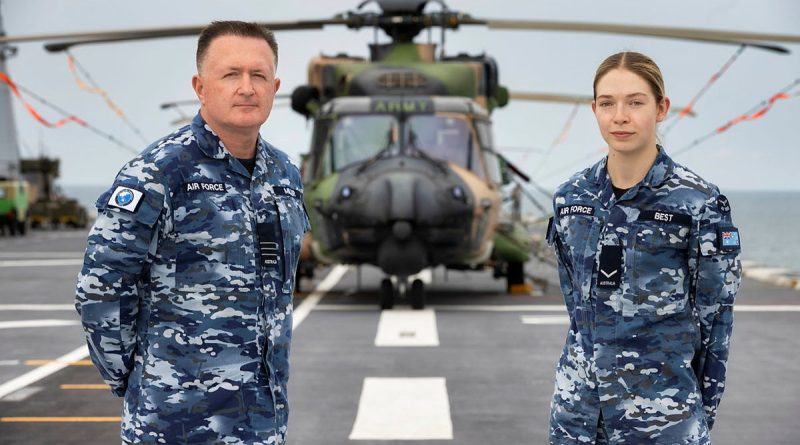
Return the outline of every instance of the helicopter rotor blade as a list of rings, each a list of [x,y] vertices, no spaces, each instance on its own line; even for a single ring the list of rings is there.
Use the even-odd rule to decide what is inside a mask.
[[[784,54],[788,54],[789,50],[780,46],[769,44],[763,42],[779,42],[795,44],[800,43],[800,35],[792,35],[765,33],[697,29],[616,24],[588,23],[552,21],[480,19],[470,17],[462,19],[460,25],[486,25],[489,29],[502,30],[558,31],[607,33],[645,36],[733,44],[739,45],[743,44],[754,47]]]
[[[554,93],[524,92],[518,91],[511,91],[509,94],[509,99],[513,100],[550,102],[570,104],[590,104],[593,100],[592,96],[562,94]],[[674,113],[682,111],[684,107],[673,104],[670,108],[670,112]],[[696,113],[691,109],[686,115],[693,117],[696,117]]]
[[[145,28],[125,30],[112,30],[92,32],[76,33],[42,34],[22,36],[0,36],[0,44],[11,43],[19,43],[39,41],[56,41],[45,44],[45,48],[51,52],[63,51],[78,45],[127,41],[160,38],[197,36],[207,24],[203,25],[179,26],[152,28]],[[321,29],[327,25],[348,25],[352,20],[337,16],[331,19],[281,22],[257,22],[261,25],[275,31],[302,30],[314,30]]]
[[[800,43],[800,35],[791,35],[764,33],[632,25],[531,20],[479,19],[466,14],[448,11],[444,13],[422,14],[382,14],[349,12],[337,15],[330,19],[277,22],[259,22],[274,31],[299,30],[317,30],[329,25],[344,25],[351,29],[392,24],[402,22],[423,28],[438,27],[456,29],[462,25],[480,25],[496,30],[561,31],[623,34],[744,45],[785,54],[790,50],[767,42]],[[0,44],[48,40],[63,40],[44,45],[47,50],[53,52],[62,51],[76,45],[169,37],[193,36],[199,34],[205,25],[192,26],[151,28],[81,33],[46,34],[23,36],[0,36]]]
[[[594,100],[591,96],[550,93],[528,92],[513,91],[509,93],[509,99],[513,100],[530,101],[537,101],[563,103],[570,104],[574,104],[578,103],[583,104],[590,104]]]
[[[170,102],[165,102],[160,105],[160,109],[168,109],[183,106],[199,106],[200,104],[199,99],[186,99],[184,100],[178,100]],[[291,94],[276,94],[274,98],[277,102],[272,105],[275,106],[281,106],[284,104],[282,102],[291,98]]]

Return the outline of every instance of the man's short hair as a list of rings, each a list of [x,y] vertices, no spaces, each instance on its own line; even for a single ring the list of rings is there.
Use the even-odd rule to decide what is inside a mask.
[[[212,41],[217,38],[228,35],[243,37],[259,38],[266,41],[274,54],[275,67],[277,68],[278,60],[278,44],[272,31],[265,27],[254,22],[232,21],[215,21],[203,29],[198,39],[196,58],[196,63],[198,72],[200,71],[202,62]]]

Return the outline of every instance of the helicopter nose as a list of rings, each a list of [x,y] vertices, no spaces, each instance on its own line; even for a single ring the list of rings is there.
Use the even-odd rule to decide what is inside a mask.
[[[468,186],[446,165],[415,157],[398,156],[377,161],[365,168],[342,172],[327,211],[336,227],[329,234],[340,242],[330,244],[340,246],[354,262],[372,262],[389,274],[401,276],[410,275],[437,263],[437,257],[452,257],[455,249],[471,248],[470,233],[474,199]]]
[[[411,224],[407,221],[396,221],[392,227],[392,233],[395,239],[402,241],[408,240],[413,234],[413,229]]]

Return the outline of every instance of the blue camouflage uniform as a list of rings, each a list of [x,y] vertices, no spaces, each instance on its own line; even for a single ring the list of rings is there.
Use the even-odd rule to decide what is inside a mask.
[[[288,414],[287,391],[295,273],[302,239],[310,224],[303,203],[300,173],[284,153],[259,138],[253,176],[230,153],[198,114],[192,123],[150,146],[121,169],[112,187],[97,200],[98,218],[90,232],[83,266],[77,282],[76,307],[81,316],[93,362],[115,395],[125,396],[121,438],[134,443],[195,444],[279,444],[285,441]]]
[[[556,373],[555,391],[551,406],[550,444],[602,443],[625,444],[710,444],[709,434],[725,385],[725,375],[733,318],[733,306],[741,275],[739,232],[732,224],[729,202],[716,187],[672,160],[660,146],[657,158],[643,180],[616,199],[604,160],[577,174],[557,189],[554,198],[554,216],[548,231],[548,241],[556,250],[561,287],[570,317],[570,327]]]

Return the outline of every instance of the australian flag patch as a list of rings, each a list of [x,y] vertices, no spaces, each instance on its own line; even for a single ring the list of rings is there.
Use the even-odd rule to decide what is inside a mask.
[[[726,252],[738,251],[740,248],[740,238],[738,229],[731,226],[720,226],[718,229],[718,247],[721,251]]]

